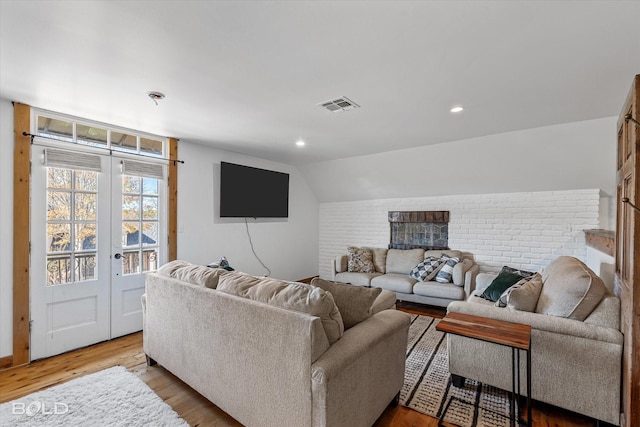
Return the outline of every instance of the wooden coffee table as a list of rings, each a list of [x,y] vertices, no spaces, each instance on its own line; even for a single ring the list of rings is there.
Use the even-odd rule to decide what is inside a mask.
[[[522,324],[508,322],[472,315],[452,312],[447,314],[436,326],[435,330],[510,347],[512,351],[512,397],[510,405],[510,418],[512,427],[517,423],[526,423],[520,417],[520,351],[524,351],[526,355],[527,420],[526,425],[531,427],[531,326]],[[450,397],[440,418],[442,421],[451,401]]]

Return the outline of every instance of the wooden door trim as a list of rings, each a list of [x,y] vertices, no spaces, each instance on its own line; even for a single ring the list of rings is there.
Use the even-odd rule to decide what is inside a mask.
[[[178,230],[177,219],[178,188],[177,186],[178,172],[177,168],[178,152],[178,140],[175,138],[169,138],[169,157],[168,188],[168,254],[167,261],[177,260],[177,228]]]
[[[13,215],[13,348],[12,365],[16,366],[29,363],[30,359],[30,315],[29,296],[30,226],[30,181],[31,141],[30,136],[31,108],[27,105],[14,102],[14,160]]]

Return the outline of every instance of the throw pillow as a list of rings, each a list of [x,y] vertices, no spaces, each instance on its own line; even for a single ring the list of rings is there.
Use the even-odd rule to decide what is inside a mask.
[[[535,272],[532,272],[511,267],[507,266],[503,266],[500,272],[505,271],[516,274],[524,278],[526,277],[530,277],[536,274]]]
[[[383,289],[379,288],[370,288],[334,282],[315,277],[311,282],[311,286],[317,287],[331,293],[341,315],[344,325],[344,329],[346,330],[367,319],[371,316],[371,308],[374,302]]]
[[[608,291],[601,278],[596,275],[590,268],[576,258],[568,256],[560,256],[551,262],[542,272],[543,286],[535,312],[555,316],[568,318],[582,321],[594,310]]]
[[[387,248],[364,248],[371,251],[372,255],[372,259],[376,272],[384,273],[386,272],[386,268]]]
[[[507,307],[515,310],[531,312],[535,310],[542,286],[542,279],[540,274],[537,273],[528,278],[523,278],[506,290],[494,304],[498,307]]]
[[[422,261],[413,268],[410,273],[411,277],[419,281],[429,281],[433,279],[444,264],[444,260],[437,258],[429,256]]]
[[[519,275],[507,271],[503,272],[501,271],[498,275],[483,292],[480,296],[483,298],[493,302],[497,301],[499,299],[503,292],[523,278]]]
[[[439,258],[443,261],[443,265],[438,272],[435,278],[436,281],[440,283],[452,283],[453,275],[453,270],[456,264],[460,263],[460,258],[456,257],[450,257],[444,254]]]
[[[300,283],[290,283],[270,278],[260,278],[241,273],[227,273],[221,277],[218,286],[218,291],[264,303],[280,308],[309,314],[320,318],[330,345],[343,336],[344,326],[341,315],[331,294],[323,289]]]
[[[352,247],[347,247],[348,257],[348,272],[376,273],[376,271],[373,262],[372,254],[370,250],[364,248]]]

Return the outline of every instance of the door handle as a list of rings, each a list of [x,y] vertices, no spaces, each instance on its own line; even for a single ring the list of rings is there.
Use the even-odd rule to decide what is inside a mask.
[[[120,253],[116,253],[114,256],[115,259],[118,260],[122,258],[122,255]]]

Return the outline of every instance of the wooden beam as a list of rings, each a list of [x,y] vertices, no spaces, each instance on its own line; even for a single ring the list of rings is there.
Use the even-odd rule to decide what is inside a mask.
[[[31,132],[30,125],[31,113],[29,105],[14,103],[14,150],[13,227],[13,357],[12,362],[14,366],[30,363],[29,345],[30,343],[29,280],[30,242],[30,172],[31,142],[30,137],[22,134]]]
[[[178,160],[178,140],[175,138],[169,138],[169,158],[171,161],[169,162],[168,185],[168,254],[167,261],[171,261],[177,259],[177,235],[178,225],[177,220],[178,188],[177,183],[178,175],[177,164],[176,160]]]
[[[585,235],[586,245],[606,254],[613,257],[615,254],[615,232],[613,231],[597,229],[589,229],[584,231]]]

